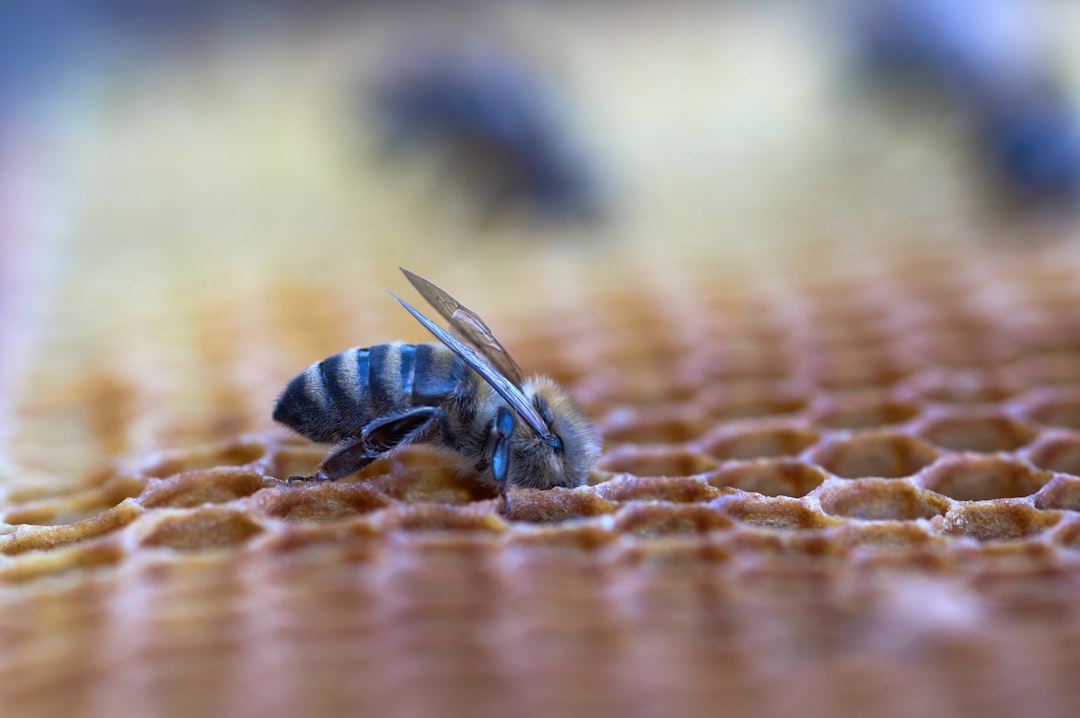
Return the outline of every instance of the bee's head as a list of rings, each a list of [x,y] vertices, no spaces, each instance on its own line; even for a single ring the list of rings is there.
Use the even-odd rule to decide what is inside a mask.
[[[600,456],[600,436],[582,409],[566,392],[547,377],[538,376],[523,382],[523,391],[545,422],[550,435],[549,440],[539,436],[525,422],[520,422],[516,432],[509,481],[512,486],[547,489],[556,486],[571,487],[583,485]]]

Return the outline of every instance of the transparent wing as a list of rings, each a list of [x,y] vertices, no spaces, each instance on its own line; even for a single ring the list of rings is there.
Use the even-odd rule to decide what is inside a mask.
[[[469,347],[433,322],[403,300],[390,292],[393,297],[428,330],[481,376],[529,425],[539,436],[547,438],[549,434],[543,419],[518,387],[513,384],[500,370],[493,366]]]
[[[491,331],[476,313],[464,306],[450,295],[429,281],[403,268],[400,268],[408,280],[427,301],[449,324],[449,328],[462,340],[471,346],[484,357],[491,366],[520,390],[523,379],[521,370],[503,346],[496,340]]]

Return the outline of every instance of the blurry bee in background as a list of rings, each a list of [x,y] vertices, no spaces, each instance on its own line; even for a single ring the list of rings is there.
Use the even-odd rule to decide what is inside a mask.
[[[483,42],[464,42],[450,45],[414,43],[408,54],[388,65],[373,91],[371,104],[387,150],[426,150],[434,159],[441,155],[444,163],[441,169],[451,176],[452,184],[469,183],[483,212],[492,217],[514,208],[526,209],[534,217],[560,220],[593,221],[603,214],[600,188],[583,153],[571,143],[568,127],[547,87],[520,59]]]
[[[1074,209],[1080,197],[1080,123],[1070,109],[1068,100],[1054,82],[1044,29],[1035,5],[1021,0],[879,0],[873,3],[853,3],[854,37],[862,69],[876,85],[890,87],[925,87],[948,99],[950,109],[957,109],[970,126],[974,149],[990,184],[1012,207],[1026,209],[1049,206]]]
[[[411,443],[426,443],[460,455],[466,469],[496,484],[503,499],[504,513],[510,511],[506,487],[548,488],[582,486],[600,454],[599,434],[577,403],[548,377],[522,378],[521,370],[479,317],[432,283],[402,268],[402,272],[461,339],[442,329],[406,302],[390,294],[443,344],[385,344],[364,348],[352,348],[311,365],[288,384],[274,407],[272,418],[315,442],[337,442],[340,446],[324,460],[317,475],[290,480],[333,480],[349,475],[396,448]]]
[[[980,112],[979,139],[990,166],[1008,190],[1005,198],[1015,206],[1023,208],[1052,207],[1070,207],[1074,209],[1080,204],[1080,124],[1070,111],[1063,97],[1051,88],[1032,87],[1023,98],[988,96]]]

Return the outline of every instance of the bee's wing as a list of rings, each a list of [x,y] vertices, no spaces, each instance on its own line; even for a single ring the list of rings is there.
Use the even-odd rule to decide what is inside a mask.
[[[463,305],[446,292],[429,281],[403,268],[400,268],[406,277],[431,306],[449,323],[449,328],[487,360],[490,365],[520,390],[523,380],[521,370],[509,354],[496,339],[490,330],[477,314]]]
[[[549,433],[543,420],[537,411],[529,402],[519,387],[515,385],[498,369],[479,355],[471,348],[434,323],[405,301],[390,292],[390,294],[426,328],[486,381],[529,425],[540,437],[548,437]]]

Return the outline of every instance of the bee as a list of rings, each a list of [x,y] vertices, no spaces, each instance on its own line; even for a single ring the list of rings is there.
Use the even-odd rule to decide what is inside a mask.
[[[425,443],[455,454],[484,481],[496,484],[506,513],[510,512],[507,487],[547,488],[582,486],[601,453],[598,431],[570,395],[549,378],[540,375],[524,380],[520,369],[480,317],[430,281],[402,268],[402,272],[424,299],[450,324],[447,332],[390,291],[391,295],[441,343],[392,343],[346,350],[313,364],[290,381],[274,406],[273,419],[313,441],[339,444],[312,476],[295,476],[289,480],[334,480],[347,476],[403,445]]]
[[[386,149],[400,153],[425,149],[432,160],[442,155],[455,186],[470,186],[483,216],[495,218],[507,210],[522,209],[535,218],[570,222],[599,220],[604,213],[602,188],[588,153],[574,141],[559,98],[522,59],[482,42],[414,50],[397,63],[391,63],[370,95],[376,123],[381,128]]]
[[[1038,6],[1019,0],[998,0],[979,4],[928,0],[883,0],[853,6],[855,44],[866,74],[875,87],[927,88],[928,96],[946,100],[951,113],[963,118],[969,134],[976,168],[995,204],[1018,210],[1075,210],[1080,200],[1080,129],[1070,99],[1058,82],[1046,47],[1048,39]]]

